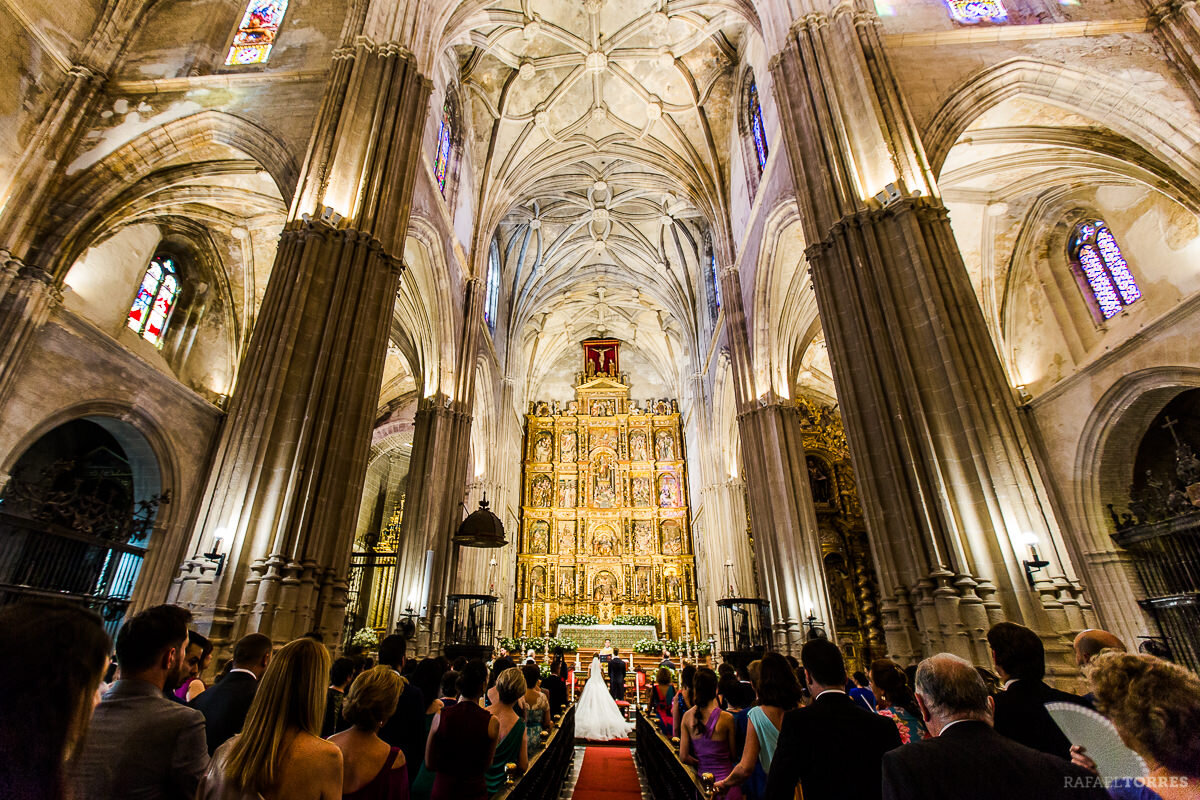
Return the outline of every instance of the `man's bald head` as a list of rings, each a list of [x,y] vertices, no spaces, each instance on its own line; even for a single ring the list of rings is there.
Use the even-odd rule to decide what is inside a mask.
[[[1089,663],[1092,658],[1105,650],[1113,650],[1119,652],[1126,652],[1126,648],[1122,641],[1110,632],[1099,629],[1089,629],[1081,632],[1077,635],[1073,643],[1076,662],[1078,666],[1082,667]]]

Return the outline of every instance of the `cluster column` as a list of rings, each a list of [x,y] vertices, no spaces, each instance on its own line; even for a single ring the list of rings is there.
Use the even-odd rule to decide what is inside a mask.
[[[807,256],[830,354],[883,593],[881,606],[889,654],[905,662],[941,649],[987,664],[986,629],[1002,618],[1020,621],[1041,633],[1052,653],[1066,659],[1065,635],[1079,624],[1062,611],[1081,594],[1020,418],[911,119],[880,39],[878,18],[868,9],[841,6],[829,13],[810,14],[794,24],[783,50],[771,61],[774,85],[809,246]],[[1049,563],[1030,586],[1024,568],[1031,542]]]
[[[224,552],[228,557],[218,578],[215,562],[199,555],[185,564],[173,587],[173,599],[189,606],[220,643],[257,629],[282,642],[314,628],[336,642],[343,626],[347,571],[399,277],[423,122],[431,85],[417,70],[413,55],[397,44],[377,45],[362,37],[337,52],[295,200],[221,436],[193,541],[193,553]]]

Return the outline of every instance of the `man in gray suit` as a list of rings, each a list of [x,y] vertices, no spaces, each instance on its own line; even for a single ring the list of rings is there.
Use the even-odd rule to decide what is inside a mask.
[[[162,605],[146,610],[126,621],[118,635],[115,646],[121,675],[96,708],[83,746],[74,764],[74,783],[79,797],[95,800],[192,800],[209,762],[203,715],[198,711],[165,698],[163,691],[178,688],[186,672],[184,657],[191,614],[178,606]]]

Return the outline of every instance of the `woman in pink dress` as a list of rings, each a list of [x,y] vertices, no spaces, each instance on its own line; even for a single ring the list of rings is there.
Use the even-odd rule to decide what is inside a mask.
[[[718,699],[718,679],[716,673],[707,668],[701,668],[696,671],[692,689],[693,706],[684,716],[681,727],[680,757],[683,762],[695,765],[699,774],[710,773],[717,782],[728,776],[733,769],[736,740],[736,728],[733,715],[720,709]],[[729,800],[742,800],[743,795],[740,787],[731,787],[724,796]]]

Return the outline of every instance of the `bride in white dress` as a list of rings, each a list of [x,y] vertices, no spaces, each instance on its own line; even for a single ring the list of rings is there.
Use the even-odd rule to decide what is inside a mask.
[[[598,657],[594,657],[590,666],[590,675],[577,702],[575,721],[575,737],[597,741],[606,741],[629,737],[632,725],[626,722],[610,692],[603,675]]]

